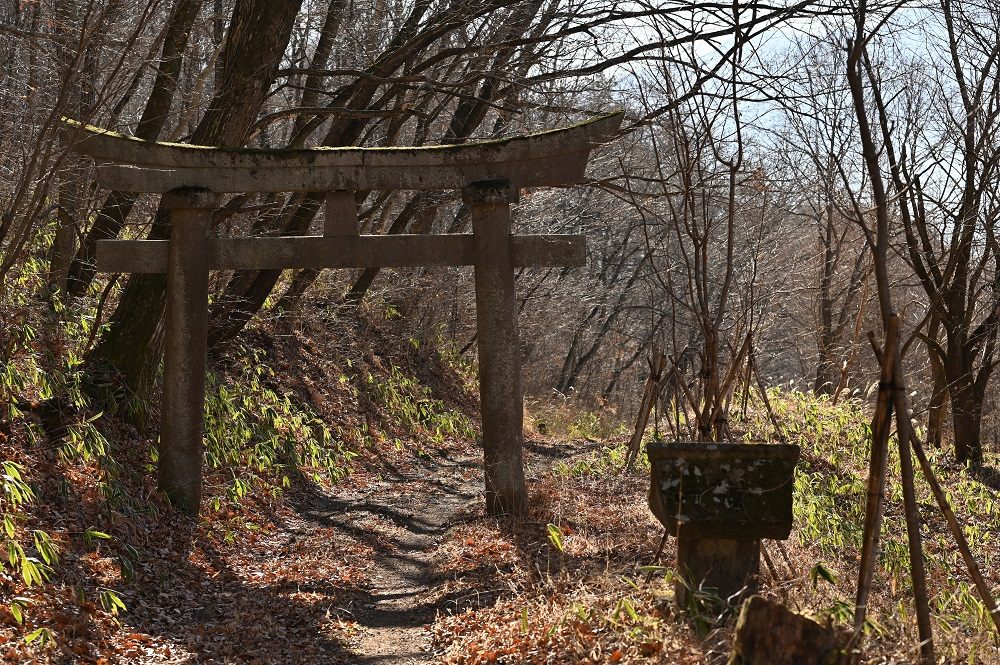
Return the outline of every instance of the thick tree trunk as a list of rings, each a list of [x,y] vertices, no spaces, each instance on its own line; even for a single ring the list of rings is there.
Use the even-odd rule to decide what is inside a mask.
[[[88,374],[92,383],[97,389],[96,396],[129,420],[142,432],[149,424],[148,405],[159,367],[159,357],[163,339],[161,317],[166,301],[166,274],[134,274],[126,284],[121,295],[119,305],[108,329],[87,358]],[[170,230],[167,211],[159,211],[149,235],[151,239],[168,239]],[[100,394],[110,388],[115,394]]]
[[[179,0],[175,6],[167,27],[157,74],[135,133],[136,137],[147,140],[156,140],[167,120],[179,79],[184,54],[186,50],[192,26],[201,5],[201,0]],[[95,262],[96,242],[100,240],[116,238],[122,230],[136,199],[136,194],[121,192],[111,192],[104,201],[69,268],[68,292],[72,295],[82,295],[92,283],[96,270]]]
[[[701,410],[697,417],[699,441],[712,441],[717,439],[712,435],[715,431],[712,416],[715,407],[716,401],[723,398],[719,394],[718,333],[712,325],[703,325],[704,345],[701,372],[701,381],[704,391],[701,401]]]
[[[940,448],[942,443],[942,435],[947,414],[948,396],[948,385],[943,365],[937,354],[931,350],[929,356],[932,379],[932,391],[928,406],[927,437],[928,443],[936,448]]]
[[[214,306],[209,326],[209,349],[217,348],[235,337],[261,308],[280,278],[282,270],[263,270],[259,271],[239,271],[234,274],[225,291]],[[326,196],[319,193],[308,193],[296,204],[288,204],[292,212],[282,231],[282,235],[301,235],[305,233]]]
[[[814,388],[814,392],[818,395],[832,395],[835,391],[839,383],[840,375],[839,369],[834,358],[832,358],[828,350],[824,350],[817,364]]]
[[[282,57],[288,44],[295,18],[299,11],[302,0],[237,0],[233,13],[222,56],[223,66],[223,82],[221,87],[192,136],[192,143],[202,145],[240,146],[244,143],[275,77]]]
[[[983,408],[983,396],[976,388],[972,380],[972,368],[963,365],[956,366],[946,365],[950,388],[952,406],[954,450],[957,461],[961,463],[970,463],[976,467],[981,466],[983,459],[981,427]]]
[[[821,395],[833,394],[838,382],[833,355],[835,335],[834,331],[832,286],[837,260],[834,250],[835,234],[833,226],[833,211],[829,193],[824,216],[824,230],[819,234],[824,252],[824,259],[820,279],[819,310],[818,358],[814,392]]]
[[[192,136],[192,143],[203,145],[240,146],[245,141],[276,74],[302,0],[236,0],[223,54],[224,81]],[[111,371],[125,386],[131,397],[141,403],[149,400],[162,349],[161,319],[165,302],[165,278],[161,275],[135,275],[129,280],[114,314],[109,321],[109,331],[88,358],[90,368],[99,372]],[[169,221],[162,208],[149,238],[169,238]]]

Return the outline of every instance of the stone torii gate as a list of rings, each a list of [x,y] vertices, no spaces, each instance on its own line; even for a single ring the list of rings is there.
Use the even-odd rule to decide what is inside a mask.
[[[171,212],[170,240],[106,240],[97,243],[97,267],[105,273],[167,273],[163,386],[157,484],[177,507],[197,515],[201,498],[209,270],[450,266],[473,265],[475,275],[480,391],[487,509],[492,513],[523,513],[527,504],[522,459],[523,402],[514,280],[515,267],[582,266],[587,258],[584,235],[511,235],[510,204],[518,201],[520,188],[580,184],[593,146],[608,141],[619,129],[624,114],[613,113],[567,128],[502,140],[458,145],[406,148],[325,148],[278,150],[239,149],[147,142],[68,120],[74,152],[95,158],[98,183],[111,190],[162,194],[161,205]],[[354,190],[459,190],[471,210],[472,234],[360,236]],[[322,236],[211,238],[211,221],[221,193],[326,192],[325,231]]]

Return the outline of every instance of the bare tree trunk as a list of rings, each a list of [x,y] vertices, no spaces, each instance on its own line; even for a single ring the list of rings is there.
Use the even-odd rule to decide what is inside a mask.
[[[243,144],[276,74],[302,0],[236,0],[223,54],[224,82],[192,136],[194,144],[238,146]],[[128,282],[115,312],[109,321],[109,330],[88,357],[91,370],[99,373],[112,372],[125,386],[130,395],[141,403],[149,400],[162,349],[161,319],[165,302],[165,277],[161,275],[134,275]],[[149,236],[153,239],[169,238],[169,222],[164,210],[160,210]]]
[[[934,448],[940,448],[942,444],[942,437],[948,409],[948,390],[944,372],[939,360],[931,360],[933,380],[932,392],[928,407],[928,416],[927,427],[928,441]]]
[[[715,400],[722,398],[718,393],[718,351],[717,334],[713,327],[707,326],[702,329],[705,336],[702,352],[701,383],[703,387],[702,403],[697,414],[699,441],[713,441],[713,428],[712,415],[715,405]]]
[[[941,447],[948,402],[948,383],[943,363],[938,352],[928,344],[927,348],[932,381],[932,390],[928,405],[927,436],[928,443],[937,449]],[[928,328],[928,338],[936,343],[939,330],[939,319],[934,315]]]
[[[823,264],[821,269],[819,303],[819,320],[820,328],[818,337],[819,355],[817,365],[814,389],[814,393],[826,395],[832,394],[837,384],[836,363],[834,356],[834,332],[832,284],[836,267],[836,256],[834,250],[835,233],[833,226],[833,212],[828,193],[828,202],[823,216],[825,220],[824,229],[820,236],[823,247]]]
[[[156,140],[165,125],[179,80],[184,53],[187,49],[191,28],[200,8],[201,0],[178,0],[167,25],[160,61],[150,94],[135,132],[136,137],[147,140]],[[100,240],[116,238],[121,232],[135,202],[136,195],[123,192],[112,192],[107,195],[69,268],[68,290],[71,295],[79,296],[86,292],[94,279],[96,242]]]
[[[651,355],[648,359],[649,372],[637,416],[633,433],[629,443],[624,469],[630,471],[641,450],[641,443],[652,411],[662,390],[664,374],[667,364],[667,358],[658,345],[653,343]]]
[[[77,230],[77,216],[81,211],[83,184],[79,177],[83,166],[83,159],[71,152],[64,159],[55,188],[57,226],[49,255],[48,283],[52,294],[66,294],[70,264],[76,250]],[[86,118],[88,111],[84,91],[86,84],[85,79],[95,75],[90,66],[94,61],[88,55],[93,46],[89,44],[85,46],[82,71],[73,71],[76,58],[73,29],[80,21],[81,10],[73,0],[57,4],[55,15],[57,38],[55,50],[59,76],[63,77],[67,91],[66,110],[75,117]]]
[[[828,350],[824,349],[817,365],[814,386],[814,392],[819,395],[833,395],[838,387],[840,378],[840,371]]]
[[[950,381],[954,438],[954,450],[957,461],[961,463],[970,463],[974,466],[981,466],[983,459],[981,435],[981,427],[983,408],[982,397],[971,383],[966,372],[962,372],[958,377]]]

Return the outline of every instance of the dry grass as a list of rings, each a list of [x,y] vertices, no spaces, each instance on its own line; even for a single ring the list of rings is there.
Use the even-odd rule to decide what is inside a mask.
[[[668,542],[663,566],[647,574],[661,531],[645,505],[649,472],[620,473],[623,437],[599,443],[559,443],[559,433],[554,434],[534,447],[549,454],[531,457],[536,471],[531,487],[536,500],[531,520],[515,527],[478,515],[453,532],[444,549],[449,569],[454,571],[454,596],[468,599],[440,618],[434,629],[436,650],[446,663],[566,663],[602,662],[725,663],[728,657],[733,615],[720,616],[707,602],[700,612],[679,614],[672,603],[672,542]],[[795,487],[796,527],[787,543],[765,542],[768,563],[762,567],[762,593],[820,620],[847,626],[852,614],[863,510],[867,435],[864,408],[855,402],[833,406],[808,395],[775,393],[786,436],[804,448]],[[991,623],[970,586],[944,524],[922,482],[918,486],[939,660],[950,663],[1000,663]],[[903,663],[916,661],[917,649],[899,485],[891,481],[882,548],[861,661],[867,663]],[[1000,588],[997,560],[1000,493],[989,485],[947,466],[941,453],[936,464],[993,588]],[[740,423],[747,440],[760,439],[768,429],[753,413]]]
[[[467,374],[458,375],[425,343],[415,344],[389,321],[360,319],[339,337],[320,324],[250,333],[247,345],[263,352],[274,374],[253,374],[254,363],[228,362],[218,373],[243,400],[218,399],[236,411],[220,410],[217,449],[237,456],[207,470],[204,521],[194,526],[175,516],[155,497],[150,454],[154,441],[108,417],[87,426],[93,411],[81,407],[61,434],[50,433],[44,410],[0,423],[0,457],[20,465],[36,494],[35,502],[15,507],[5,494],[2,512],[13,515],[16,541],[37,560],[32,530],[45,530],[62,551],[47,583],[26,584],[13,564],[0,568],[0,658],[12,662],[171,662],[185,658],[238,659],[250,649],[272,654],[295,647],[300,657],[328,663],[331,653],[350,658],[351,625],[336,612],[368,592],[371,559],[386,547],[365,523],[351,535],[314,528],[303,537],[293,502],[324,468],[308,468],[301,478],[285,455],[289,447],[309,462],[325,449],[353,473],[345,491],[399,472],[469,441],[474,426]],[[673,608],[669,560],[646,580],[661,530],[646,508],[647,471],[622,475],[623,443],[620,421],[608,411],[582,412],[566,403],[531,405],[529,458],[533,514],[517,526],[484,517],[477,504],[449,534],[436,558],[448,577],[444,610],[433,627],[434,652],[446,663],[726,662],[732,622],[707,608],[682,616]],[[857,571],[868,447],[867,408],[853,401],[835,406],[807,394],[773,394],[785,436],[804,450],[795,485],[796,530],[785,544],[768,543],[762,592],[802,611],[843,624],[850,614]],[[970,585],[942,518],[922,481],[918,489],[939,656],[946,662],[1000,664],[988,617]],[[892,483],[863,659],[869,663],[913,662],[916,644],[899,485]],[[1000,590],[1000,496],[996,474],[971,477],[938,452],[933,459],[992,587]],[[733,422],[748,441],[773,437],[770,425],[759,410]],[[20,368],[31,401],[43,399],[38,359]],[[129,611],[116,614],[101,599],[105,590],[119,593]],[[25,644],[25,638],[43,627],[54,642]],[[323,427],[344,447],[332,450],[324,444]],[[17,597],[26,599],[20,621],[14,614]],[[91,527],[110,536],[86,542]],[[204,599],[223,598],[218,613]],[[1000,461],[994,451],[986,459],[993,469]],[[244,489],[234,479],[253,479]]]

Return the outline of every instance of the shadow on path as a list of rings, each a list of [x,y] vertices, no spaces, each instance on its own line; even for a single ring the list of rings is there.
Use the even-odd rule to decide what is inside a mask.
[[[347,593],[339,605],[344,619],[355,622],[359,632],[351,639],[352,663],[407,664],[428,661],[430,636],[427,630],[448,603],[443,587],[446,577],[437,570],[435,559],[436,550],[448,529],[460,521],[467,508],[479,501],[482,478],[477,458],[437,451],[434,459],[424,459],[418,467],[406,472],[394,469],[389,479],[374,483],[360,492],[324,491],[311,484],[299,485],[289,499],[303,520],[301,530],[324,529],[344,534],[372,548],[377,554],[371,588]]]
[[[125,598],[130,610],[120,618],[137,636],[143,633],[164,638],[173,648],[160,649],[155,657],[137,644],[131,654],[126,644],[121,662],[189,661],[182,652],[187,652],[198,663],[258,662],[341,663],[355,662],[347,644],[333,632],[326,614],[327,608],[341,603],[349,589],[338,580],[314,584],[311,591],[316,597],[304,600],[298,584],[285,576],[275,575],[272,582],[262,579],[260,583],[235,569],[204,538],[200,538],[195,554],[190,557],[193,529],[179,520],[171,538],[162,543],[159,557],[143,564]],[[265,556],[280,557],[280,552],[268,551]]]
[[[175,512],[148,517],[159,538],[145,548],[134,579],[122,592],[129,611],[119,616],[126,633],[117,655],[122,663],[177,662],[220,663],[414,663],[430,661],[428,628],[447,604],[443,586],[447,579],[435,566],[435,551],[446,533],[480,498],[481,475],[476,458],[443,451],[434,459],[422,459],[409,470],[392,469],[386,479],[359,490],[351,481],[327,490],[300,476],[286,497],[294,513],[268,516],[275,528],[236,546],[217,546],[211,536]]]

